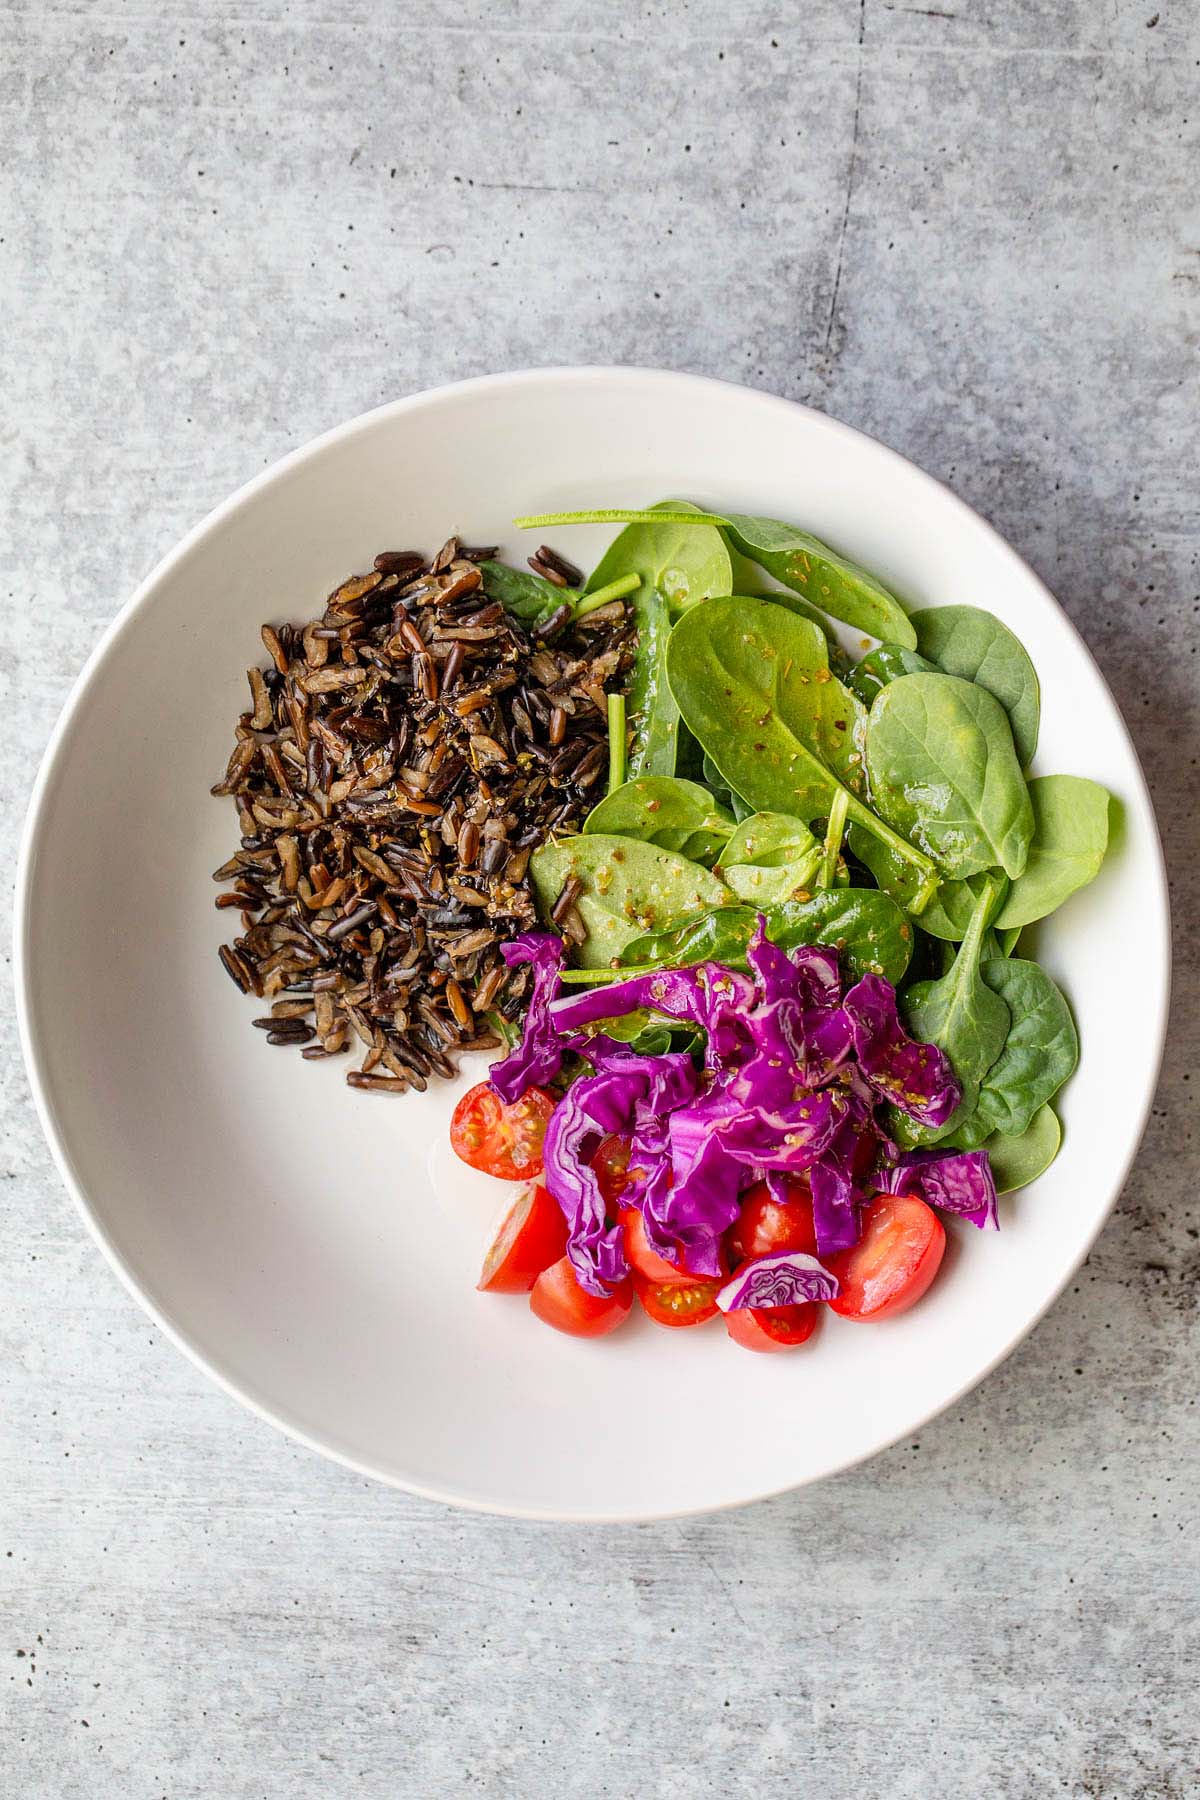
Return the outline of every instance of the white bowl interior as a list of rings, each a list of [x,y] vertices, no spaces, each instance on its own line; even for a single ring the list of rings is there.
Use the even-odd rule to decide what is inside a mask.
[[[492,378],[399,403],[348,426],[271,471],[210,519],[156,571],[94,658],[53,744],[30,822],[19,943],[27,1046],[48,1129],[66,1176],[110,1254],[158,1319],[217,1377],[291,1431],[389,1481],[469,1505],[571,1517],[641,1517],[736,1503],[834,1471],[910,1431],[977,1379],[1018,1340],[1067,1279],[1106,1216],[1140,1136],[1160,1057],[1169,972],[1165,890],[1155,827],[1136,759],[1111,697],[1078,636],[1029,570],[977,516],[898,456],[815,413],[720,383],[634,371],[575,371]],[[331,587],[385,546],[435,546],[451,530],[528,554],[513,514],[591,504],[647,503],[666,494],[798,520],[879,573],[914,605],[969,602],[993,609],[1021,635],[1042,675],[1044,712],[1036,769],[1090,774],[1119,796],[1122,830],[1101,878],[1041,931],[1041,951],[1077,1012],[1083,1060],[1061,1101],[1066,1143],[1056,1164],[1031,1190],[1003,1202],[1000,1236],[955,1231],[952,1265],[918,1309],[869,1329],[831,1319],[806,1353],[762,1359],[735,1350],[721,1329],[667,1334],[640,1320],[602,1344],[576,1343],[542,1328],[522,1301],[477,1295],[473,1285],[502,1187],[457,1167],[444,1139],[457,1087],[392,1101],[347,1090],[341,1064],[315,1065],[268,1047],[215,957],[223,925],[210,875],[236,841],[233,807],[207,795],[224,766],[262,620],[312,616]],[[553,534],[560,547],[587,564],[610,533],[599,528]]]

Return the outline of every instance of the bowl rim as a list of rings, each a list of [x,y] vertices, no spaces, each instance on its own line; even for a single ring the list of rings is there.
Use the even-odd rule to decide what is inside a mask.
[[[724,1512],[789,1493],[864,1463],[923,1427],[977,1387],[1029,1336],[1077,1273],[1112,1214],[1140,1148],[1156,1094],[1165,1047],[1172,988],[1172,934],[1167,873],[1158,822],[1137,749],[1108,682],[1080,631],[1037,573],[993,525],[940,480],[879,439],[802,402],[715,377],[632,364],[533,367],[455,380],[394,399],[341,422],[272,462],[204,516],[157,561],[102,632],[75,679],[47,741],[32,788],[18,847],[13,926],[15,1007],[21,1048],[35,1108],[56,1168],[87,1229],[125,1289],[178,1350],[231,1398],[305,1448],[395,1490],[475,1513],[526,1520],[582,1524],[624,1524]],[[597,386],[625,380],[751,396],[764,409],[806,414],[832,435],[868,444],[990,535],[1024,576],[1058,612],[1111,702],[1130,756],[1134,790],[1149,823],[1153,850],[1151,871],[1164,950],[1155,1008],[1153,1063],[1128,1153],[1114,1173],[1109,1201],[1053,1292],[992,1358],[937,1404],[870,1449],[819,1472],[748,1495],[698,1506],[634,1512],[567,1511],[494,1502],[399,1477],[302,1429],[247,1388],[196,1345],[183,1323],[150,1297],[127,1258],[119,1251],[90,1202],[43,1079],[41,1049],[30,992],[33,888],[41,839],[49,818],[66,747],[88,689],[136,617],[153,602],[158,587],[197,546],[294,469],[386,419],[435,407],[450,396],[493,392],[548,383]]]

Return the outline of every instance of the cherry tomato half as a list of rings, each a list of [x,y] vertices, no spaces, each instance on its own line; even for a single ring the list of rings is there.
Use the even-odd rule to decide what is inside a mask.
[[[633,1284],[639,1300],[648,1317],[658,1325],[673,1329],[700,1325],[714,1317],[717,1311],[716,1297],[722,1285],[721,1280],[693,1281],[675,1279],[660,1283],[635,1273]]]
[[[725,1235],[731,1255],[738,1261],[788,1251],[798,1251],[815,1255],[816,1247],[811,1197],[806,1184],[789,1176],[786,1180],[787,1199],[783,1202],[774,1199],[766,1182],[755,1183],[743,1196],[741,1214]]]
[[[820,1303],[813,1301],[776,1308],[741,1308],[732,1310],[725,1315],[726,1327],[730,1338],[741,1346],[754,1351],[772,1353],[795,1348],[807,1341],[817,1327],[820,1315]]]
[[[638,1207],[625,1207],[618,1214],[618,1222],[622,1228],[626,1257],[635,1276],[639,1275],[649,1282],[661,1284],[706,1281],[708,1277],[688,1267],[686,1256],[677,1265],[656,1252],[649,1242],[643,1216]]]
[[[526,1293],[532,1288],[538,1275],[565,1255],[568,1236],[566,1222],[561,1210],[542,1185],[535,1184],[522,1194],[508,1211],[484,1260],[478,1290],[492,1293]]]
[[[603,1336],[616,1329],[627,1318],[632,1306],[633,1294],[631,1281],[626,1277],[606,1298],[592,1295],[579,1285],[568,1257],[564,1257],[541,1272],[534,1283],[530,1298],[531,1309],[542,1321],[569,1335],[586,1338]]]
[[[546,1126],[556,1103],[553,1096],[539,1087],[531,1087],[513,1104],[503,1103],[487,1081],[475,1085],[458,1103],[451,1120],[450,1139],[453,1150],[468,1166],[502,1179],[525,1180],[538,1176],[542,1169],[542,1149]]]
[[[945,1248],[945,1231],[936,1214],[918,1197],[881,1195],[867,1205],[862,1212],[862,1237],[854,1247],[825,1258],[825,1264],[841,1283],[839,1295],[828,1303],[836,1313],[851,1320],[874,1321],[890,1317],[907,1309],[924,1294],[937,1273]]]
[[[610,1210],[615,1210],[617,1203],[627,1184],[627,1173],[631,1150],[630,1140],[615,1134],[610,1134],[602,1139],[591,1159],[590,1165],[596,1176],[602,1197]]]

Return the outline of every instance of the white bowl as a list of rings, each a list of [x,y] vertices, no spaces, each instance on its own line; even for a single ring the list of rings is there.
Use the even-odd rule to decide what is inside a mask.
[[[1156,1082],[1169,992],[1168,912],[1161,852],[1143,777],[1115,704],[1081,640],[1040,582],[992,530],[946,490],[893,452],[818,413],[751,391],[681,374],[584,368],[493,376],[402,400],[337,429],[254,480],[172,550],[125,608],[90,659],[54,735],[34,793],[19,879],[17,950],[21,1023],[33,1088],[63,1178],[112,1264],[165,1331],[223,1386],[296,1437],[358,1469],[426,1496],[503,1513],[573,1519],[641,1519],[738,1504],[830,1474],[911,1433],[1004,1358],[1062,1289],[1104,1223],[1138,1145]],[[831,1318],[806,1352],[769,1359],[744,1354],[718,1329],[670,1334],[639,1320],[601,1344],[573,1341],[543,1328],[522,1300],[482,1296],[473,1289],[501,1186],[459,1168],[445,1146],[448,1115],[462,1085],[388,1101],[348,1090],[342,1068],[267,1047],[215,954],[223,934],[210,875],[234,842],[233,808],[207,794],[223,769],[263,619],[312,616],[338,580],[388,546],[434,548],[451,530],[528,554],[512,515],[588,505],[645,504],[666,494],[797,521],[855,557],[916,605],[971,601],[1002,616],[1030,649],[1045,696],[1037,769],[1089,774],[1119,796],[1125,823],[1101,876],[1041,932],[1042,953],[1077,1012],[1083,1059],[1061,1100],[1066,1141],[1057,1163],[1028,1191],[1003,1201],[1000,1236],[957,1229],[948,1268],[919,1308],[870,1329]],[[611,533],[598,527],[554,534],[565,552],[587,564]]]

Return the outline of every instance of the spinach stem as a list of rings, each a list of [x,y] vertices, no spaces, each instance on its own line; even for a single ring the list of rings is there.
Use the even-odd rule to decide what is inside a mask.
[[[607,792],[610,794],[625,783],[626,776],[626,698],[620,694],[609,694],[608,700],[609,768]]]
[[[939,880],[936,868],[932,861],[892,829],[872,811],[847,790],[843,790],[847,796],[848,816],[894,850],[897,854],[920,870],[924,878],[911,910],[915,915],[920,912],[932,897],[937,888]]]
[[[839,787],[835,792],[830,809],[821,865],[817,880],[818,889],[830,888],[835,879],[847,817],[850,796],[844,788]]]
[[[633,571],[616,579],[592,593],[581,595],[573,610],[575,620],[583,617],[610,602],[622,598],[631,593],[641,585],[641,577]]]
[[[561,525],[591,523],[622,523],[727,525],[728,521],[719,514],[645,509],[602,508],[598,509],[521,516],[513,519],[515,528],[526,529]]]

